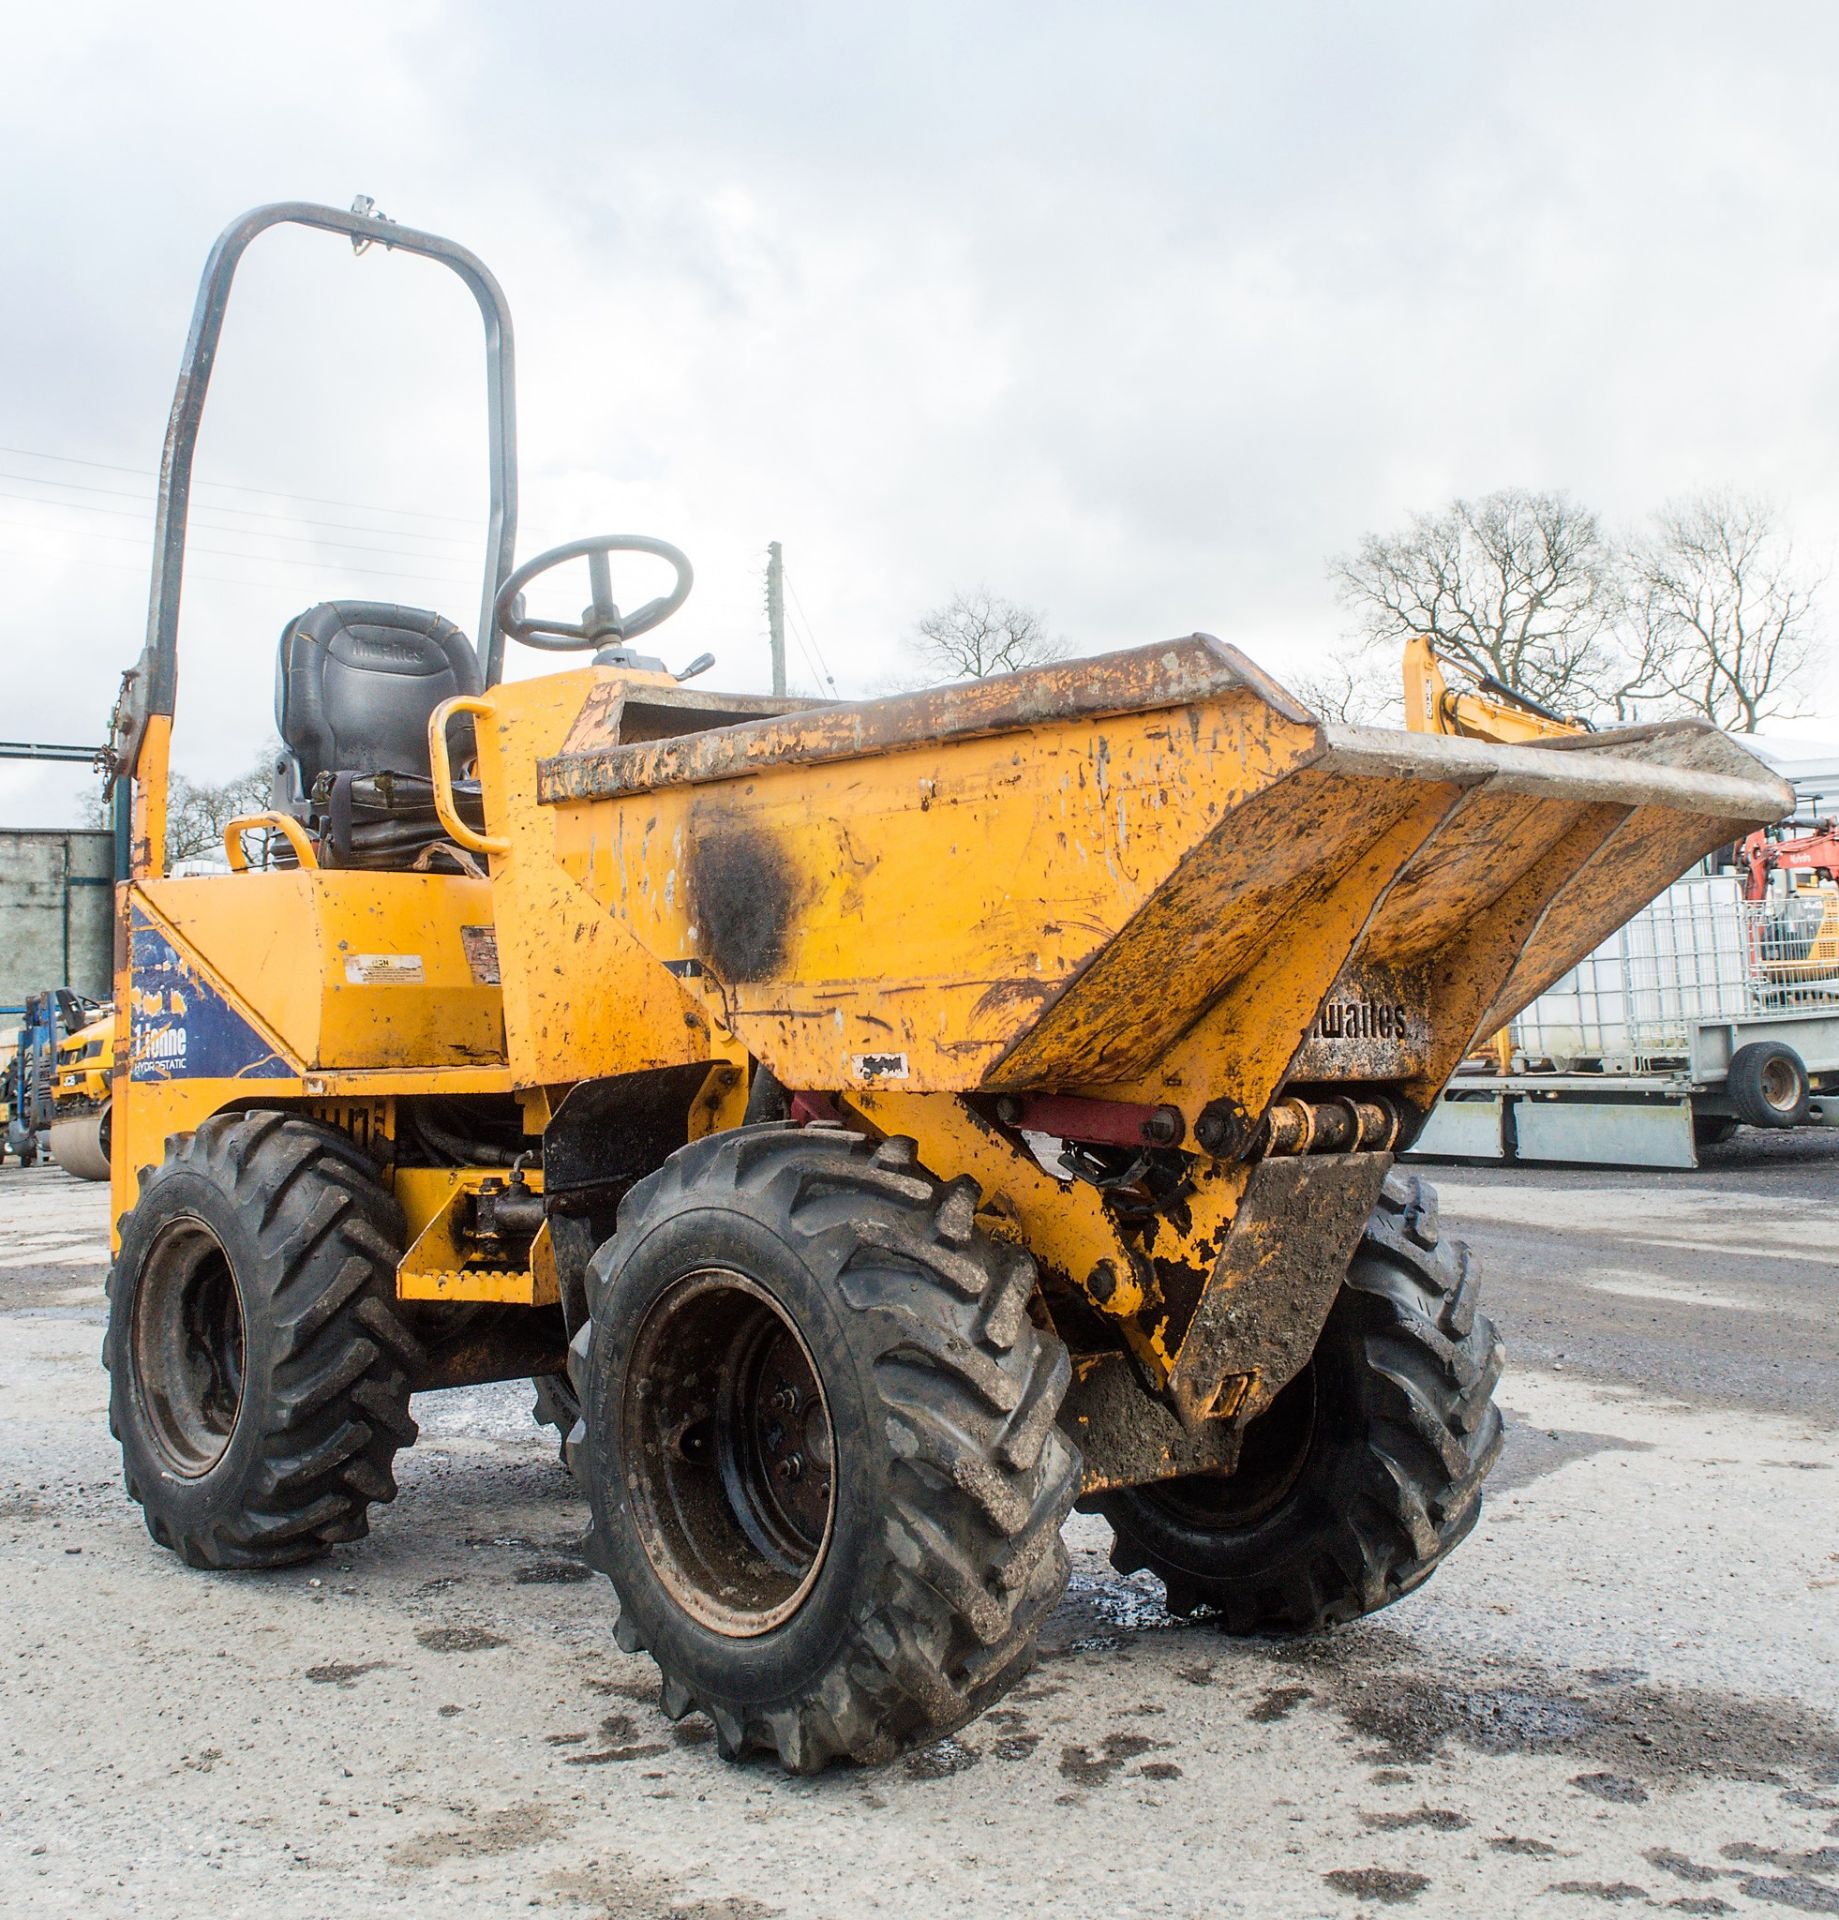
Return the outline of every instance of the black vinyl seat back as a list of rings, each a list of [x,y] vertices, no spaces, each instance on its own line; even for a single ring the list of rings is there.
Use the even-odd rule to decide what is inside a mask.
[[[285,751],[278,767],[276,804],[319,831],[323,864],[375,867],[409,866],[428,847],[444,839],[431,801],[428,725],[436,706],[450,697],[482,691],[482,673],[472,645],[459,629],[437,613],[382,603],[339,601],[321,603],[292,620],[282,634],[277,660],[276,721]],[[456,782],[456,799],[477,800]]]
[[[464,633],[437,613],[381,603],[323,602],[294,619],[283,632],[277,665],[276,722],[298,770],[304,793],[323,772],[430,774],[427,725],[436,705],[451,696],[480,693],[483,684],[476,655]]]

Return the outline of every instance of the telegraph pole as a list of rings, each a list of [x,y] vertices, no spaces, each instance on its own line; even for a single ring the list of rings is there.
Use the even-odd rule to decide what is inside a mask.
[[[772,693],[782,697],[787,691],[784,619],[783,563],[781,542],[769,543],[766,582],[766,597],[771,653]]]

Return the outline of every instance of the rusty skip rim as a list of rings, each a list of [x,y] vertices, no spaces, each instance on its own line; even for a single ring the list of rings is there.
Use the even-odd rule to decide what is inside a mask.
[[[1792,804],[1792,790],[1760,760],[1705,723],[1682,723],[1587,735],[1588,747],[1560,753],[1549,743],[1523,745],[1476,742],[1456,737],[1324,725],[1322,754],[1311,764],[1316,771],[1366,779],[1407,779],[1472,787],[1485,784],[1498,792],[1584,804],[1655,806],[1716,818],[1772,820]],[[1702,767],[1653,753],[1654,746],[1675,741],[1686,751],[1709,749],[1722,764]],[[1622,745],[1647,749],[1639,757],[1615,751]]]
[[[1526,746],[1324,723],[1235,648],[1201,632],[1169,641],[908,695],[820,707],[660,740],[557,753],[537,762],[537,798],[546,805],[632,796],[664,788],[743,778],[782,767],[806,767],[1054,725],[1197,705],[1234,692],[1250,693],[1282,720],[1314,737],[1290,770],[1311,766],[1357,778],[1416,779],[1588,802],[1661,806],[1735,820],[1777,819],[1791,804],[1790,790],[1761,760],[1704,721],[1653,723]]]
[[[1232,692],[1247,691],[1297,727],[1311,730],[1319,724],[1295,699],[1234,647],[1198,632],[1169,641],[905,695],[819,707],[693,734],[542,758],[538,763],[538,800],[544,804],[615,797],[747,776],[779,766],[809,766],[1064,723],[1193,705]]]

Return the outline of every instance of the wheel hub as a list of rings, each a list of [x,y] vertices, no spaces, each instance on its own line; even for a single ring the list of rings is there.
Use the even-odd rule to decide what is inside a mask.
[[[241,1299],[228,1257],[212,1230],[194,1216],[174,1219],[154,1241],[135,1292],[131,1363],[147,1410],[149,1432],[167,1468],[180,1478],[198,1478],[211,1471],[228,1447],[242,1399],[245,1356]]]
[[[827,1403],[811,1353],[769,1290],[739,1272],[711,1268],[683,1276],[655,1303],[639,1332],[629,1365],[619,1454],[647,1559],[674,1599],[699,1622],[729,1636],[748,1637],[769,1631],[794,1613],[815,1582],[831,1534],[835,1500],[834,1442]]]

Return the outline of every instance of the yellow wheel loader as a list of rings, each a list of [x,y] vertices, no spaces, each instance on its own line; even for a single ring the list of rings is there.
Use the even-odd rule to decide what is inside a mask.
[[[1782,813],[1786,789],[1720,733],[1686,724],[1513,744],[1326,726],[1231,646],[1202,634],[899,698],[827,705],[705,691],[632,645],[682,605],[692,573],[676,547],[625,534],[578,541],[516,564],[512,330],[497,283],[453,243],[364,214],[293,203],[254,211],[224,234],[207,264],[165,447],[148,639],[115,714],[113,763],[130,869],[121,888],[111,1172],[117,1231],[106,1355],[128,1489],[156,1539],[199,1567],[275,1567],[362,1536],[425,1390],[532,1376],[592,1512],[585,1552],[612,1585],[611,1631],[658,1663],[664,1712],[707,1714],[724,1755],[767,1749],[792,1770],[879,1759],[963,1725],[1017,1680],[1068,1573],[1060,1527],[1078,1500],[1110,1521],[1120,1568],[1153,1572],[1175,1611],[1211,1610],[1231,1631],[1297,1633],[1365,1614],[1416,1588],[1472,1526],[1499,1437],[1500,1345],[1427,1186],[1392,1170],[1458,1059],[1704,852]],[[285,750],[272,811],[230,826],[223,875],[166,874],[163,824],[192,451],[235,263],[257,234],[288,222],[452,267],[485,317],[492,515],[476,644],[441,614],[368,602],[321,602],[281,634],[276,719]],[[529,612],[525,586],[585,560],[592,600],[578,621]],[[673,585],[629,614],[614,601],[612,555],[670,567]],[[535,678],[504,678],[506,642],[569,656]]]

